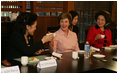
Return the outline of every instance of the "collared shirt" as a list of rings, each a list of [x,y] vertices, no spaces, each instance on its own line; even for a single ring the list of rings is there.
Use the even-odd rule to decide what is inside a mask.
[[[109,29],[105,29],[104,33],[100,28],[98,28],[95,26],[94,26],[90,28],[88,32],[87,39],[87,40],[89,43],[91,45],[97,48],[99,48],[107,46],[112,45],[112,37],[111,30]],[[100,39],[96,40],[95,39],[96,35],[99,35],[97,34],[105,35],[105,38]]]
[[[76,33],[73,32],[69,30],[67,37],[64,32],[60,29],[54,33],[56,33],[55,39],[54,37],[54,41],[56,41],[56,44],[53,45],[56,47],[56,52],[59,53],[69,52],[76,51],[80,50],[79,47]]]

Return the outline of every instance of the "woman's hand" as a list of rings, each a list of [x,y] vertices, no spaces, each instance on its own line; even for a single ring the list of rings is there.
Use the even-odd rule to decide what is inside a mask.
[[[0,62],[5,66],[11,66],[11,63],[6,60],[4,60]]]
[[[48,34],[50,35],[45,35],[42,39],[43,44],[50,41],[54,38],[53,34]]]
[[[41,49],[37,51],[33,54],[37,55],[42,54],[40,53],[44,52],[44,49]]]
[[[101,39],[101,35],[99,34],[97,34],[95,38],[95,40]]]

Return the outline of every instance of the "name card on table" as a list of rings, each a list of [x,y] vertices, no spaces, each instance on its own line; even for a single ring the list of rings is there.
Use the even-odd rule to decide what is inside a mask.
[[[62,57],[62,54],[61,54],[54,52],[53,51],[52,55],[58,57]]]
[[[45,68],[55,66],[57,66],[57,63],[55,59],[51,59],[51,60],[40,61],[37,66],[39,68]]]
[[[13,67],[9,67],[1,68],[1,73],[20,73],[19,67],[17,66],[11,66]]]

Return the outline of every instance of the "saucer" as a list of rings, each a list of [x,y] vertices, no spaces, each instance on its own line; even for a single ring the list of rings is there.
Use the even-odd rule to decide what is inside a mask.
[[[106,55],[98,54],[97,54],[92,55],[96,58],[104,58],[105,56]]]
[[[57,59],[54,57],[45,57],[46,60]]]
[[[111,48],[117,48],[117,45],[110,45]]]

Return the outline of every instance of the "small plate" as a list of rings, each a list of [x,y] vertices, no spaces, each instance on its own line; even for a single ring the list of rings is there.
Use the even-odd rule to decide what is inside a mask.
[[[107,50],[111,50],[113,48],[109,47],[104,47],[106,51]]]
[[[40,60],[34,57],[33,58],[29,58],[29,62],[38,62]],[[36,60],[31,60],[34,58]]]
[[[110,45],[111,48],[117,48],[117,45]]]
[[[97,58],[104,58],[105,56],[106,55],[98,54],[94,54],[93,56]]]
[[[57,59],[54,57],[45,57],[46,60]]]
[[[79,50],[78,53],[80,54],[84,54],[86,52],[83,50]]]

